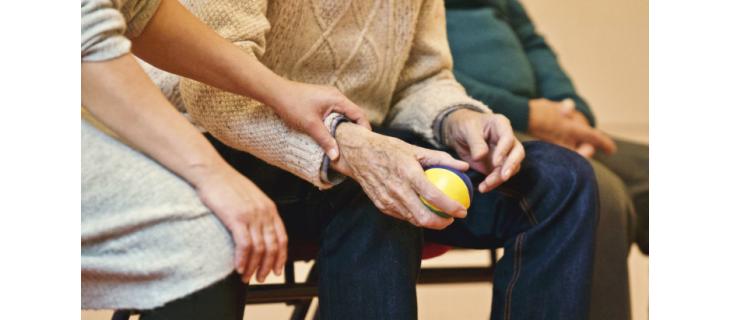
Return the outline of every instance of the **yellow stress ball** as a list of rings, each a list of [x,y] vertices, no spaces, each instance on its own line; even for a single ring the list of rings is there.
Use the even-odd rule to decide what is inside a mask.
[[[462,172],[453,168],[444,166],[434,166],[426,169],[425,174],[428,180],[436,186],[436,187],[450,198],[456,201],[468,209],[470,206],[473,193],[473,187],[469,178]],[[446,218],[451,217],[440,210],[420,196],[420,199],[431,211],[440,216]]]

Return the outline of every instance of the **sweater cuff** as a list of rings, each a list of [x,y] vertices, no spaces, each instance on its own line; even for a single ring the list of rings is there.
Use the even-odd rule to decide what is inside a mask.
[[[437,143],[441,145],[445,145],[443,139],[444,132],[443,131],[444,128],[443,123],[446,118],[451,114],[456,111],[464,109],[472,110],[481,113],[485,113],[484,109],[469,105],[456,105],[443,110],[442,112],[438,114],[433,124],[434,139]]]
[[[325,153],[320,170],[320,178],[323,183],[327,185],[336,185],[340,183],[346,179],[346,176],[336,171],[329,169],[331,168],[330,164],[331,160],[327,154]],[[331,113],[325,120],[325,126],[328,128],[331,135],[334,136],[337,128],[341,123],[349,122],[351,121],[341,114],[337,113]]]

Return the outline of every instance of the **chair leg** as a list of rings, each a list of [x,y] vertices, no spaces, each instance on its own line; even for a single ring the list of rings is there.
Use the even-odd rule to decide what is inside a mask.
[[[313,298],[309,298],[311,299],[301,300],[296,304],[294,309],[290,318],[292,320],[304,320],[313,302]],[[315,284],[318,279],[317,265],[316,261],[308,273],[305,283],[310,284]],[[315,319],[318,317],[315,313]]]
[[[495,266],[497,262],[497,260],[496,249],[489,249],[490,262],[492,266]]]
[[[118,310],[113,313],[112,318],[111,320],[127,320],[130,318],[131,314],[131,312],[126,310]]]

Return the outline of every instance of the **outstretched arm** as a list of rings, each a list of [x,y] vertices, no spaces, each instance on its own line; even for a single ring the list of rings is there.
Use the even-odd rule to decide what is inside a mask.
[[[286,259],[287,239],[285,230],[273,202],[250,181],[228,166],[203,136],[181,115],[170,104],[145,74],[129,52],[129,41],[124,35],[126,24],[122,15],[111,0],[82,0],[81,5],[82,20],[81,27],[81,54],[82,104],[93,116],[127,143],[135,147],[187,181],[195,188],[200,198],[221,220],[231,232],[236,245],[234,266],[247,282],[256,270],[261,281],[272,269],[279,274]],[[145,24],[138,19],[130,24],[130,31]],[[140,8],[144,13],[155,8]]]
[[[134,54],[158,68],[181,76],[196,80],[222,90],[241,95],[246,95],[272,108],[280,118],[290,126],[311,136],[327,153],[330,158],[338,158],[337,143],[324,125],[323,119],[332,112],[337,112],[360,124],[368,126],[364,113],[355,105],[335,90],[325,87],[298,84],[278,76],[261,63],[246,50],[232,44],[194,16],[176,0],[161,0],[159,8],[141,33],[133,39],[132,50]],[[308,100],[317,100],[309,104],[302,103]]]

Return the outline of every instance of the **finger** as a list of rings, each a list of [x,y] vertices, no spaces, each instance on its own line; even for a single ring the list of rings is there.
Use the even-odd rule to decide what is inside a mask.
[[[430,210],[423,204],[414,191],[409,188],[399,190],[395,196],[400,200],[402,205],[410,212],[421,227],[438,230],[444,229],[454,221],[453,217],[446,218],[438,215]]]
[[[279,247],[278,252],[278,256],[275,263],[274,272],[277,275],[281,275],[287,260],[288,250],[288,236],[285,228],[281,219],[277,214],[275,222],[275,230]]]
[[[465,139],[469,148],[470,156],[473,161],[479,161],[484,159],[487,155],[489,151],[489,148],[486,142],[482,133],[478,131],[471,132],[467,132]]]
[[[586,158],[591,158],[595,153],[595,147],[592,145],[588,143],[581,143],[576,150],[577,153]]]
[[[416,193],[433,206],[437,208],[442,212],[454,217],[463,218],[467,215],[467,210],[462,204],[450,198],[436,187],[436,186],[427,179],[423,172],[420,172],[411,177],[411,185]]]
[[[514,146],[514,142],[516,139],[507,119],[500,115],[498,117],[502,117],[496,121],[496,130],[499,137],[497,145],[494,149],[492,160],[493,162],[493,166],[502,166],[508,154]]]
[[[514,175],[518,171],[520,163],[524,159],[525,155],[524,147],[522,145],[519,141],[515,139],[511,150],[509,155],[505,161],[501,171],[503,181],[506,181]]]
[[[262,227],[264,243],[265,247],[265,251],[262,262],[259,268],[256,276],[259,283],[262,283],[271,271],[278,256],[278,247],[275,230],[274,231],[273,221],[266,224]]]
[[[252,241],[250,235],[246,226],[245,225],[238,228],[233,229],[232,234],[236,248],[235,251],[234,265],[237,272],[241,275],[243,275],[245,270],[246,264],[250,256],[250,252],[252,248]]]
[[[575,103],[572,99],[568,98],[561,101],[560,112],[563,116],[568,116],[572,114],[575,109]]]
[[[330,160],[335,161],[339,158],[339,153],[337,143],[333,136],[331,135],[329,130],[325,127],[323,122],[319,121],[310,121],[306,128],[302,128],[306,131],[305,133],[312,137],[315,141],[326,153]]]
[[[249,283],[251,278],[256,270],[259,266],[265,251],[265,246],[263,237],[261,233],[261,225],[249,225],[249,232],[251,236],[252,240],[252,250],[250,258],[243,276],[245,282]]]
[[[587,127],[577,127],[578,135],[580,142],[586,142],[592,144],[595,148],[600,149],[606,153],[611,154],[615,151],[616,147],[614,142],[607,136],[601,132],[593,128]]]
[[[491,191],[498,186],[504,181],[501,174],[501,167],[497,167],[479,184],[478,188],[481,193],[485,193]]]
[[[415,153],[417,157],[420,164],[425,167],[432,166],[441,165],[451,167],[461,171],[465,171],[469,169],[469,165],[466,161],[457,160],[447,153],[442,151],[437,151],[419,147],[414,147],[416,148]]]
[[[342,103],[335,105],[333,110],[342,114],[350,120],[354,122],[371,130],[370,124],[365,114],[360,107],[351,101],[349,99],[345,98]]]

